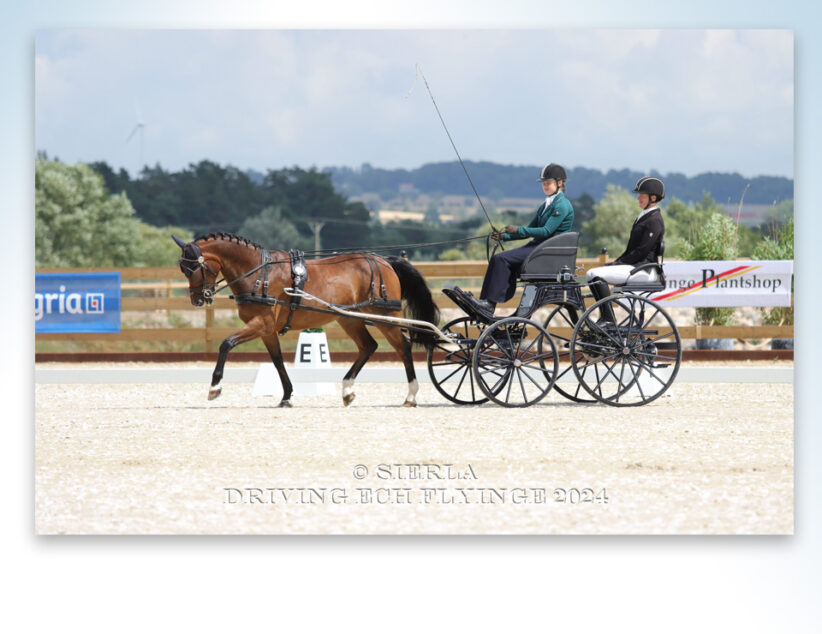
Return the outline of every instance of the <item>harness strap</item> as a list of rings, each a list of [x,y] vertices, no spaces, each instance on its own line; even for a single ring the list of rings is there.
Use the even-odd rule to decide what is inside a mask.
[[[374,260],[374,254],[369,253],[364,256],[369,265],[371,272],[371,292],[368,302],[363,302],[363,305],[368,303],[377,307],[394,311],[398,311],[402,309],[402,304],[401,300],[393,300],[388,298],[383,276],[381,268],[378,263]],[[379,277],[380,295],[378,298],[375,293],[374,272],[375,266]]]
[[[257,294],[260,289],[261,285],[263,290],[262,295],[267,296],[269,281],[268,279],[269,275],[269,267],[271,263],[270,252],[267,250],[261,250],[261,264],[257,268],[260,272],[254,286],[253,294]]]
[[[364,254],[364,258],[369,266],[370,274],[370,299],[373,299],[374,295],[374,287],[375,289],[374,280],[374,264],[372,258],[370,254]]]
[[[302,291],[307,277],[307,270],[303,252],[293,248],[289,253],[293,285],[293,288]],[[286,334],[290,329],[295,310],[299,307],[302,297],[298,295],[294,301],[290,303],[290,311],[285,325],[278,333],[280,336]]]
[[[382,272],[381,268],[377,263],[377,269],[379,276],[381,293],[381,297],[383,300],[387,300],[387,293],[384,281]]]

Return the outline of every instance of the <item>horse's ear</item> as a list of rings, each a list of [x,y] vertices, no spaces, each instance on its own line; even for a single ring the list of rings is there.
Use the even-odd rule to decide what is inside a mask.
[[[176,244],[182,249],[184,249],[186,244],[183,240],[176,236],[176,235],[172,234],[172,237]]]

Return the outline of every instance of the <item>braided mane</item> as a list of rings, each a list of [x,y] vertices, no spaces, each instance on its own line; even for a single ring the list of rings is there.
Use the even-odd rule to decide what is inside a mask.
[[[215,232],[213,233],[204,234],[196,237],[194,241],[207,240],[224,240],[236,242],[243,245],[262,250],[263,247],[259,244],[245,237],[226,232]]]

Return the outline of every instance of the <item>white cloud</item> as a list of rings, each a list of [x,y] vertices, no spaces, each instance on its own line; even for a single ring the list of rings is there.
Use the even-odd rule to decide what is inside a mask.
[[[37,42],[37,146],[68,160],[105,160],[130,167],[136,155],[123,142],[134,123],[133,102],[140,101],[147,126],[147,159],[173,169],[204,158],[260,169],[294,164],[412,166],[455,158],[420,77],[414,84],[414,64],[420,64],[463,157],[534,165],[559,154],[570,164],[603,168],[646,167],[690,173],[710,169],[748,173],[792,173],[793,38],[789,31],[708,31],[568,30],[552,31],[74,31],[42,33]],[[636,142],[643,129],[655,140],[650,145]],[[704,136],[712,147],[706,155]]]

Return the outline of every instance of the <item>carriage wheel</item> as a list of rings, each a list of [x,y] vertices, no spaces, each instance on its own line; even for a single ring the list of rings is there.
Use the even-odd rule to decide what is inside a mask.
[[[679,370],[682,350],[680,337],[673,320],[659,305],[644,297],[627,294],[610,296],[595,303],[582,316],[573,331],[570,347],[573,368],[577,378],[584,389],[596,399],[613,406],[634,406],[646,404],[661,396],[672,384]],[[612,325],[600,323],[600,308],[607,305],[611,308],[615,321]]]
[[[488,399],[477,386],[472,371],[472,355],[478,334],[476,330],[478,326],[477,322],[468,317],[461,317],[447,323],[441,330],[447,334],[453,333],[457,335],[453,344],[438,342],[428,353],[428,369],[431,380],[438,392],[447,399],[457,404],[468,405],[485,403]],[[444,353],[444,359],[434,360],[434,353]]]
[[[496,322],[486,328],[477,341],[472,362],[476,381],[483,393],[497,404],[509,407],[523,407],[537,403],[552,389],[558,368],[556,347],[548,332],[535,322],[517,317],[511,317]]]
[[[571,333],[577,322],[579,315],[578,310],[575,306],[559,305],[548,315],[543,325],[556,344],[559,368],[555,378],[554,390],[566,398],[579,403],[594,403],[598,400],[591,397],[589,393],[584,390],[573,369],[570,350]],[[583,375],[589,372],[594,373],[598,370],[595,367],[591,369],[587,368],[583,370]]]

